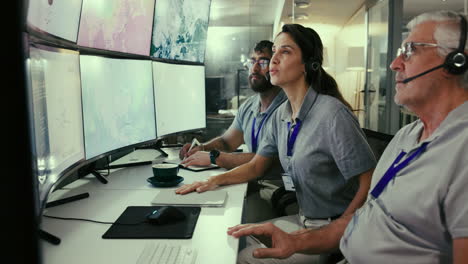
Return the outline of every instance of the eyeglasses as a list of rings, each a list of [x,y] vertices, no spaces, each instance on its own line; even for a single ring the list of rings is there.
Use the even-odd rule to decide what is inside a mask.
[[[405,42],[397,51],[397,57],[403,55],[403,59],[406,61],[409,60],[414,51],[416,46],[435,47],[440,47],[440,46],[434,43],[427,43],[409,42]]]
[[[247,63],[248,68],[251,69],[257,62],[260,65],[261,69],[265,69],[269,66],[270,60],[270,59],[261,58],[257,60],[256,60],[252,58],[248,60]]]

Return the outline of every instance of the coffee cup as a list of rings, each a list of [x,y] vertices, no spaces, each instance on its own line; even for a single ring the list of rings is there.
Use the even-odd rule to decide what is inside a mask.
[[[178,172],[179,168],[178,164],[170,164],[163,163],[159,164],[154,164],[152,167],[153,174],[156,180],[163,182],[171,181],[176,179]]]

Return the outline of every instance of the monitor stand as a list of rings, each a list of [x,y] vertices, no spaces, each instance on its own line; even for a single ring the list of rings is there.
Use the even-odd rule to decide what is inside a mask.
[[[46,204],[45,208],[55,207],[56,206],[79,200],[84,199],[89,197],[89,193],[84,193],[80,194],[65,198],[50,202]],[[41,229],[38,229],[38,236],[42,239],[54,245],[58,245],[62,242],[60,238],[45,231]]]
[[[168,153],[167,153],[160,148],[161,147],[157,147],[155,148],[158,152],[162,153],[160,154],[164,156],[164,157],[168,157],[169,156]]]
[[[61,239],[41,229],[38,229],[38,234],[39,238],[40,238],[54,245],[59,245],[61,243]]]
[[[107,179],[97,171],[96,170],[92,170],[90,173],[94,175],[101,183],[106,184],[108,183]]]
[[[137,147],[136,149],[152,149],[156,150],[161,153],[164,157],[168,157],[169,156],[166,152],[162,150],[163,145],[161,140],[159,140],[155,143],[154,143]]]

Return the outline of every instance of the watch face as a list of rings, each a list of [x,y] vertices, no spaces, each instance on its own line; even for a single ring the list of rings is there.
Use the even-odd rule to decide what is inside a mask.
[[[210,153],[210,161],[212,164],[216,164],[216,159],[220,154],[221,153],[217,150],[211,150]]]
[[[221,153],[217,150],[213,150],[210,152],[211,153],[209,154],[215,158],[217,158],[220,154]]]

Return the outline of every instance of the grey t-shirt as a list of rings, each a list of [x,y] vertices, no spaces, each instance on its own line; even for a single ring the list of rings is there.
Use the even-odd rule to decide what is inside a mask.
[[[299,206],[306,218],[326,218],[342,214],[354,197],[359,185],[358,178],[354,177],[375,167],[376,161],[356,118],[347,107],[334,97],[318,94],[311,88],[309,88],[297,118],[303,122],[292,150],[292,156],[287,156],[288,123],[291,119],[291,106],[288,101],[280,107],[274,116],[274,122],[270,122],[269,132],[260,144],[258,154],[267,157],[278,155],[284,170],[291,175],[296,191]]]
[[[231,126],[233,128],[243,132],[244,143],[248,146],[249,152],[253,152],[252,141],[252,133],[253,119],[256,118],[255,127],[255,133],[258,133],[257,148],[258,149],[261,139],[268,133],[267,129],[270,122],[272,122],[272,116],[274,112],[276,112],[280,105],[285,102],[287,98],[283,90],[280,90],[268,108],[264,112],[260,112],[260,95],[258,94],[252,96],[241,105],[235,118]],[[282,168],[277,164],[275,164],[265,172],[258,180],[269,180],[271,184],[278,186],[282,186],[281,178]],[[262,120],[264,120],[263,124],[261,126]]]
[[[397,173],[377,199],[369,195],[366,204],[355,213],[341,240],[340,247],[347,260],[351,263],[384,263],[390,260],[394,263],[452,263],[452,239],[457,238],[468,237],[468,128],[468,101],[450,113],[432,135],[422,142],[418,142],[423,126],[419,119],[401,129],[387,147],[378,164],[373,176],[370,190],[372,190],[402,150],[407,153],[403,160],[410,155],[425,142],[429,142],[425,151]]]
[[[237,114],[231,126],[233,129],[239,130],[243,132],[244,143],[248,146],[249,152],[253,152],[252,143],[252,139],[251,135],[252,131],[253,119],[256,118],[255,129],[256,134],[259,130],[258,137],[259,139],[263,138],[265,134],[265,129],[271,121],[271,116],[278,108],[287,98],[282,89],[279,92],[270,105],[264,112],[260,112],[260,95],[258,94],[254,95],[249,98],[240,106]],[[265,120],[259,132],[261,122],[265,117]],[[257,142],[260,143],[260,140]]]

